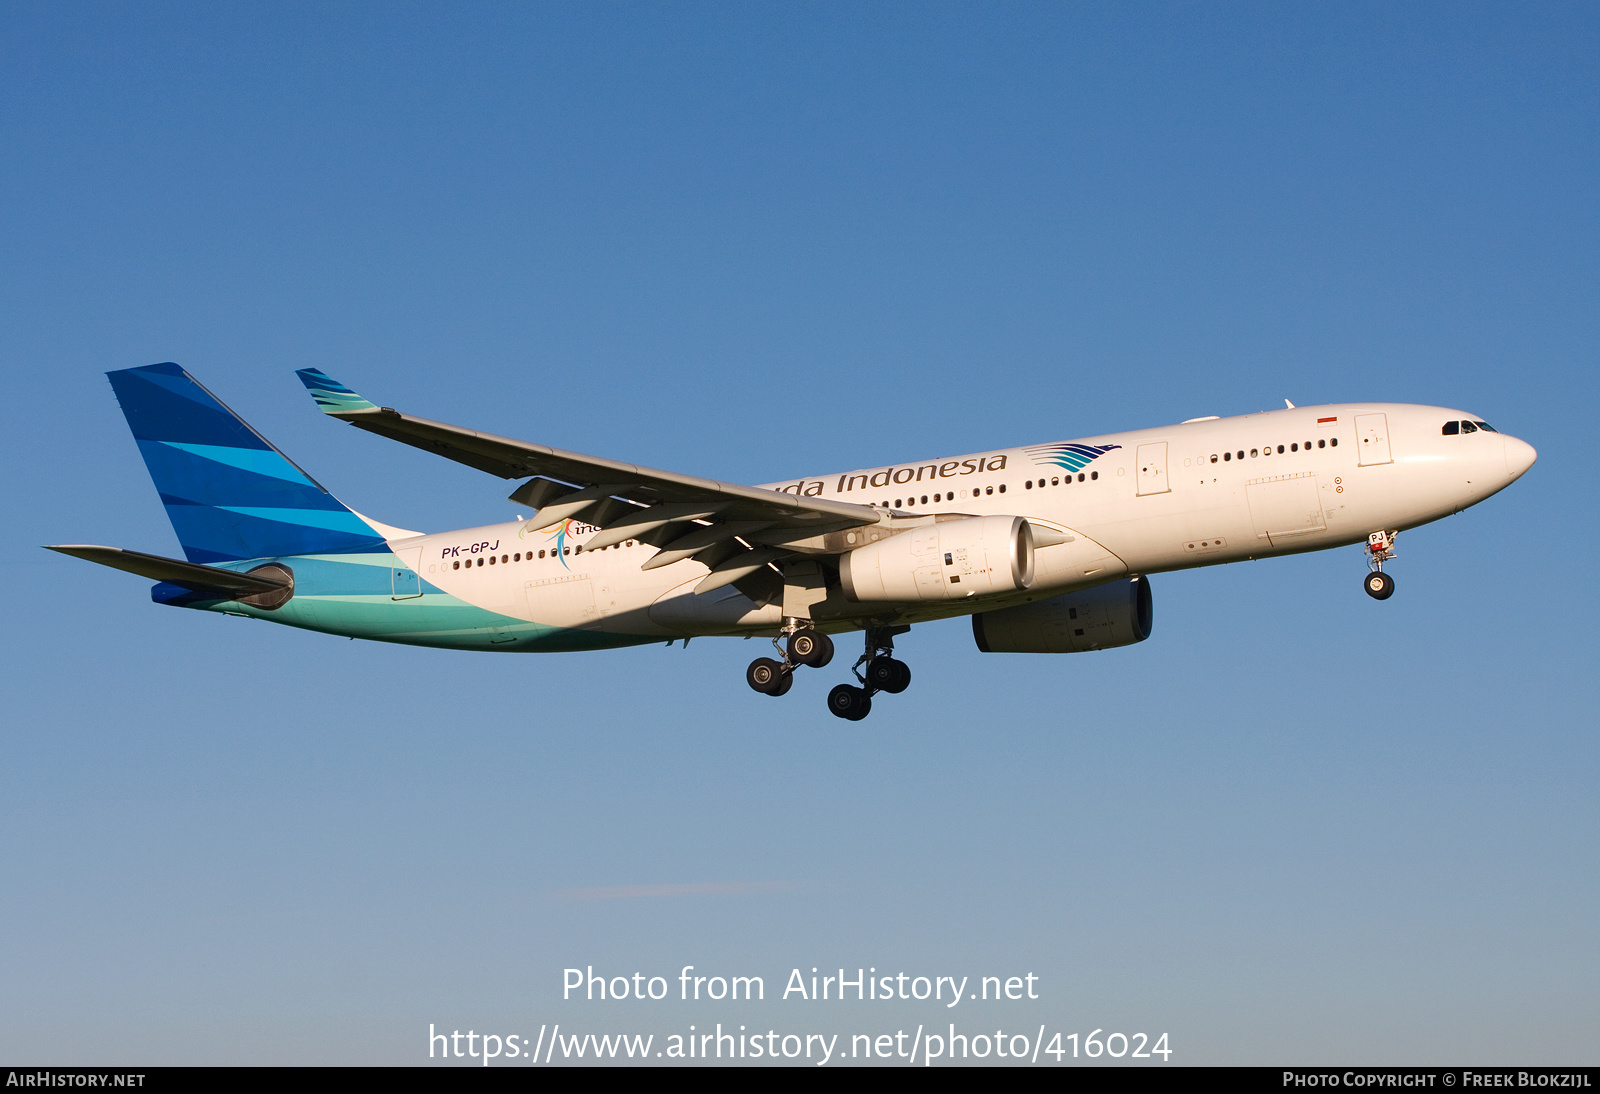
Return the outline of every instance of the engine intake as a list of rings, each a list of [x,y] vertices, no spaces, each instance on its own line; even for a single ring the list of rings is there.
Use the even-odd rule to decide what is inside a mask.
[[[856,602],[888,602],[957,600],[977,595],[1011,592],[1029,588],[1034,577],[1034,545],[1031,527],[1021,516],[969,517],[920,526],[844,554],[840,560],[841,581],[848,596]]]
[[[972,615],[973,635],[981,652],[1053,653],[1078,652],[1130,645],[1148,639],[1152,629],[1152,600],[1148,579],[1140,575],[1044,600]]]

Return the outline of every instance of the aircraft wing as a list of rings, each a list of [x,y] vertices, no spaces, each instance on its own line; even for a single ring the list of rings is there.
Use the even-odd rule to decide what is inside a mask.
[[[572,518],[603,529],[584,543],[584,549],[599,549],[630,538],[660,548],[644,565],[645,570],[693,557],[714,571],[696,590],[703,592],[745,579],[795,550],[790,546],[847,528],[879,523],[882,514],[871,507],[697,477],[557,449],[416,417],[375,405],[315,368],[296,372],[323,412],[360,428],[504,478],[533,477],[510,495],[510,499],[537,510],[541,528]],[[760,547],[746,537],[759,537]]]

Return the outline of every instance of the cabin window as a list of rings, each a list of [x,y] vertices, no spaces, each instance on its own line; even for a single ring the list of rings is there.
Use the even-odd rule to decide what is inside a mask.
[[[1091,479],[1098,480],[1098,471],[1094,471],[1090,473]]]
[[[1232,457],[1231,452],[1224,452],[1223,457],[1224,461],[1231,461]]]
[[[1005,484],[1000,484],[999,489],[999,493],[1005,493],[1007,488]]]
[[[496,562],[496,559],[493,555],[488,558],[488,563],[493,566]]]
[[[459,559],[453,563],[453,569],[460,570],[460,564]]]
[[[1210,457],[1210,462],[1214,464],[1218,462],[1218,455],[1213,453]]]
[[[542,560],[545,556],[545,552],[542,548],[538,553],[538,557]]]
[[[986,488],[986,493],[992,495],[994,488],[991,486]]]
[[[476,562],[476,565],[480,568],[485,565],[485,560],[483,557],[479,557]]]
[[[1290,444],[1290,452],[1297,452],[1299,449],[1299,444]]]
[[[1283,454],[1285,451],[1284,445],[1278,445],[1276,450],[1278,454]]]
[[[563,547],[561,550],[561,554],[564,556],[571,555],[571,547]]]
[[[1259,452],[1255,449],[1251,449],[1250,454],[1251,458],[1256,458]]]
[[[1322,448],[1326,447],[1326,440],[1318,440],[1318,447]]]
[[[1338,443],[1338,437],[1334,437],[1330,439],[1330,447],[1337,447]]]
[[[1025,488],[1031,490],[1034,486],[1033,480],[1025,480]]]
[[[1052,477],[1050,481],[1052,486],[1056,486],[1059,485],[1059,479],[1056,477]]]

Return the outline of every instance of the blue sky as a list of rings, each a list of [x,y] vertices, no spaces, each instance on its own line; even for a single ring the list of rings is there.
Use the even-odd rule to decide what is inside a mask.
[[[1042,1001],[994,1011],[1019,1028],[1169,1032],[1176,1062],[1596,1062],[1600,980],[1593,472],[1600,16],[1588,5],[834,5],[384,6],[30,4],[0,11],[0,427],[12,586],[0,689],[0,1060],[36,1062],[421,1062],[427,1025],[530,1034],[542,1023],[667,1032],[709,1019],[860,1033],[942,1019],[918,1005],[808,1013],[789,1001],[747,1011],[561,1003],[565,966],[672,974],[685,964],[782,980],[797,966],[1041,976]],[[381,520],[428,531],[510,518],[505,483],[323,419],[291,373],[315,365],[382,404],[515,437],[748,483],[1301,403],[1383,399],[1463,406],[1538,447],[1540,464],[1504,495],[1401,539],[1394,600],[1362,597],[1358,549],[1155,577],[1155,636],[1133,648],[1057,659],[979,655],[963,622],[922,627],[900,642],[916,680],[858,725],[825,714],[831,667],[775,702],[741,682],[756,644],[714,640],[601,654],[495,657],[357,643],[155,606],[140,580],[39,551],[41,542],[103,542],[170,555],[177,547],[102,373],[178,360],[350,505]],[[572,890],[697,884],[715,891],[605,899]]]

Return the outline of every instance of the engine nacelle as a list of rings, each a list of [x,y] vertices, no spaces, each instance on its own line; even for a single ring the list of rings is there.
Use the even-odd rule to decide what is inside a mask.
[[[848,597],[858,602],[948,601],[986,594],[1012,592],[1029,588],[1034,576],[1034,546],[1031,525],[1018,515],[963,518],[924,525],[849,552],[840,558],[841,582]]]
[[[1133,577],[1027,604],[972,615],[974,641],[982,652],[1056,653],[1089,651],[1129,645],[1148,639],[1152,628],[1152,601],[1148,577]]]

